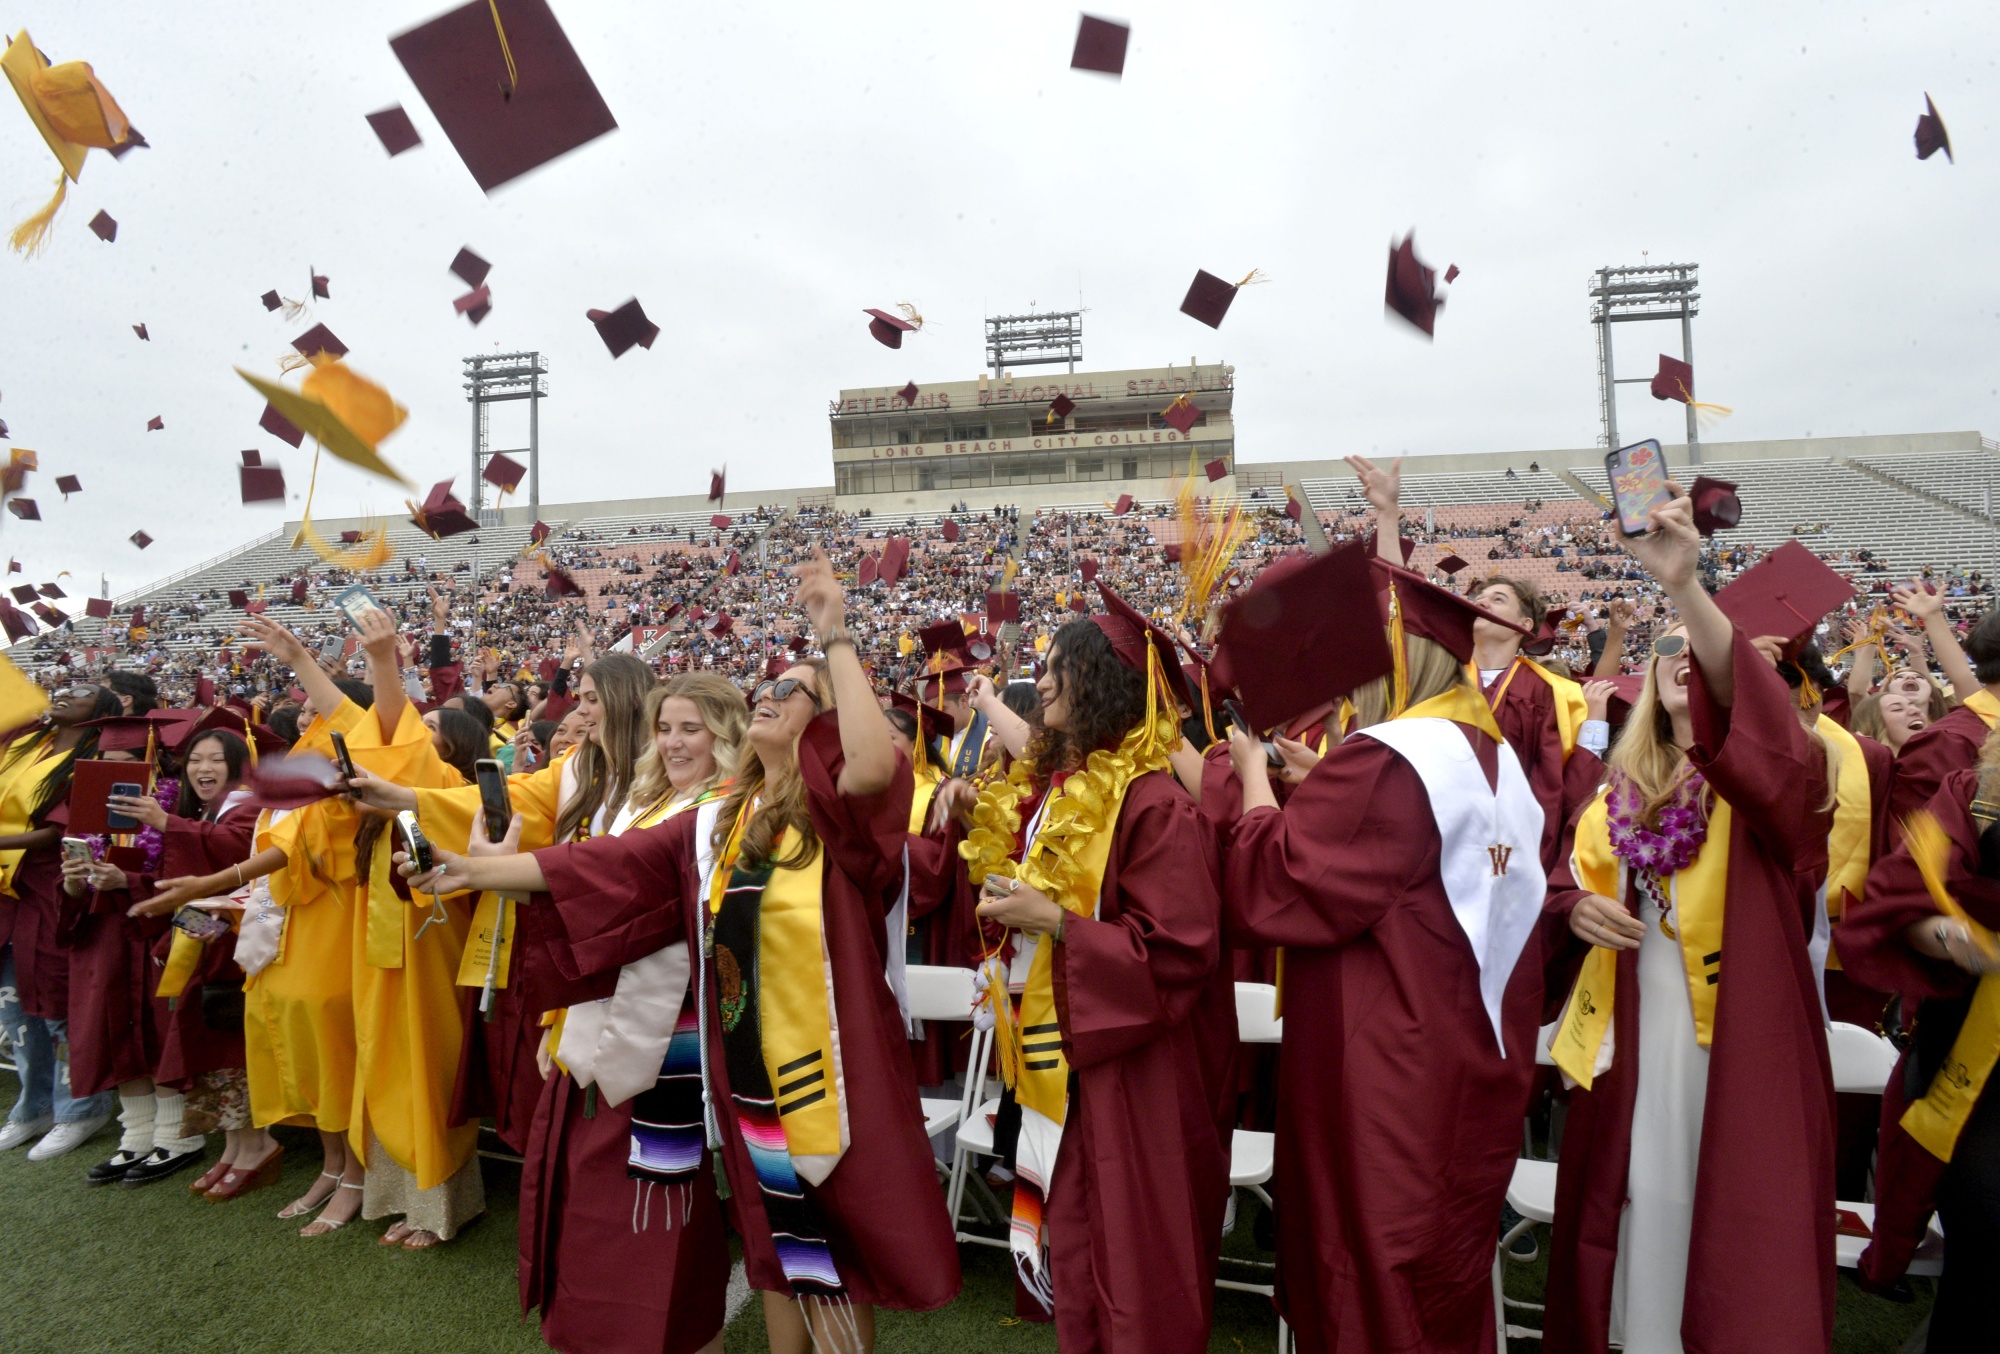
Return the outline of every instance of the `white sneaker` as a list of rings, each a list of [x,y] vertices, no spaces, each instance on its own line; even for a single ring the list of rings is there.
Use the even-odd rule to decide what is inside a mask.
[[[35,1120],[20,1122],[8,1122],[0,1128],[0,1151],[11,1150],[47,1132],[53,1125],[52,1115],[45,1115]]]
[[[81,1121],[58,1124],[26,1154],[30,1161],[45,1161],[61,1156],[84,1144],[110,1122],[111,1115],[105,1114]]]

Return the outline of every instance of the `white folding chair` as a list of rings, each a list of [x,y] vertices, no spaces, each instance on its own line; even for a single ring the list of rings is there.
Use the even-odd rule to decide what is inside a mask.
[[[949,966],[909,965],[906,969],[906,988],[911,1018],[925,1021],[966,1023],[973,1019],[973,1003],[977,994],[973,970]],[[963,1099],[920,1098],[924,1115],[926,1136],[934,1137],[951,1129],[959,1122],[964,1112]],[[975,1033],[975,1049],[979,1035]]]
[[[1898,1051],[1885,1037],[1855,1025],[1835,1021],[1828,1026],[1828,1047],[1835,1092],[1880,1095],[1895,1071]],[[1910,1275],[1936,1277],[1941,1271],[1944,1238],[1934,1217],[1907,1270]],[[1836,1264],[1841,1268],[1855,1269],[1869,1238],[1836,1233]],[[1874,1212],[1872,1202],[1837,1200],[1836,1209],[1852,1212],[1872,1231]]]
[[[957,1241],[1007,1248],[1010,1244],[1005,1236],[997,1238],[965,1231],[960,1224],[971,1157],[995,1155],[993,1118],[998,1114],[999,1095],[988,1098],[988,1070],[994,1042],[993,1031],[974,1027],[963,1090],[943,1127],[956,1127],[947,1185],[947,1205]],[[972,1007],[978,996],[975,971],[931,968],[927,972],[960,975],[938,981],[940,989],[949,981],[954,1001],[962,999],[962,1014],[951,1018],[972,1019]],[[923,965],[909,967],[912,1014],[916,1014],[917,973],[927,971]],[[933,1102],[926,1102],[927,1125],[934,1121],[930,1107]]]
[[[1239,1128],[1233,1130],[1230,1157],[1230,1187],[1247,1189],[1269,1209],[1274,1205],[1266,1187],[1272,1176],[1274,1165],[1274,1134]],[[1271,984],[1239,982],[1235,984],[1237,1026],[1240,1043],[1269,1045],[1282,1043],[1282,1022],[1276,1013],[1277,989]],[[1274,1296],[1274,1285],[1217,1276],[1216,1287]],[[1279,1320],[1279,1354],[1286,1354],[1292,1347],[1288,1327],[1281,1316]],[[1265,1263],[1223,1256],[1228,1263],[1267,1270],[1275,1267]]]
[[[1505,1297],[1502,1264],[1512,1243],[1535,1226],[1553,1223],[1558,1163],[1525,1157],[1516,1160],[1505,1201],[1522,1218],[1500,1238],[1491,1275],[1498,1350],[1505,1351],[1508,1338],[1541,1339],[1541,1329],[1510,1324],[1507,1319],[1508,1308],[1541,1313],[1543,1305]],[[1543,1027],[1537,1034],[1535,1046],[1537,1065],[1554,1065],[1547,1049],[1552,1027]]]

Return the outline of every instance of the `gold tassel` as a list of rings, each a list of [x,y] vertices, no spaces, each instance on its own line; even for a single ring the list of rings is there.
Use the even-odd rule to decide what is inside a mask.
[[[1389,587],[1390,605],[1389,628],[1393,667],[1390,718],[1400,716],[1408,706],[1410,691],[1405,629],[1400,604],[1393,580]]]
[[[41,210],[15,227],[10,236],[10,244],[13,250],[28,259],[39,255],[45,246],[56,216],[66,202],[67,174],[59,174],[53,197]]]

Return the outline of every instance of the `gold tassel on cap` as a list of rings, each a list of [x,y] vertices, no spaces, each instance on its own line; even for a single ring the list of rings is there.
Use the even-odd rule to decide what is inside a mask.
[[[66,202],[67,175],[59,174],[53,196],[41,210],[16,226],[10,236],[11,249],[27,258],[33,258],[40,254],[45,246],[56,216]]]

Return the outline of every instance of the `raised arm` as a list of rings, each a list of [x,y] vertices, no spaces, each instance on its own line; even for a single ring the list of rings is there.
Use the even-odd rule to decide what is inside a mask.
[[[846,630],[844,596],[824,550],[815,546],[812,559],[798,567],[799,586],[796,601],[807,614],[824,650],[836,708],[844,763],[837,785],[842,794],[870,796],[886,788],[895,774],[898,758],[888,722],[882,713],[854,643]]]
[[[1625,640],[1634,616],[1635,609],[1632,602],[1624,598],[1614,598],[1609,601],[1605,626],[1605,644],[1593,668],[1591,676],[1599,678],[1610,678],[1620,675],[1623,661]]]
[[[401,680],[396,627],[386,611],[372,609],[362,613],[358,622],[374,695],[373,707],[384,743],[392,742],[408,699]]]
[[[1850,646],[1859,646],[1850,648],[1851,665],[1845,684],[1852,702],[1858,702],[1869,695],[1873,686],[1876,653],[1874,643],[1863,643],[1869,632],[1868,622],[1858,618],[1849,622],[1844,634]]]
[[[1982,688],[1978,677],[1945,616],[1943,595],[1929,590],[1920,584],[1908,586],[1898,585],[1892,588],[1892,599],[1896,605],[1918,620],[1923,633],[1952,687],[1954,696],[1963,701]]]
[[[1376,511],[1377,552],[1391,564],[1403,564],[1400,533],[1400,470],[1402,458],[1398,457],[1386,471],[1364,457],[1353,455],[1343,458],[1358,476],[1367,500]]]
[[[287,629],[264,615],[247,615],[242,622],[243,632],[271,654],[274,659],[290,667],[309,696],[314,710],[329,717],[345,698],[326,671],[301,641]]]
[[[1679,484],[1669,483],[1675,497],[1650,511],[1651,529],[1641,536],[1625,539],[1625,549],[1657,580],[1674,606],[1714,704],[1726,708],[1733,704],[1735,689],[1734,657],[1735,651],[1734,626],[1702,586],[1698,574],[1700,537],[1693,523],[1691,499]]]
[[[1001,700],[992,681],[984,674],[975,674],[968,680],[968,699],[973,708],[988,719],[988,726],[1012,758],[1023,755],[1033,735],[1033,727]]]

